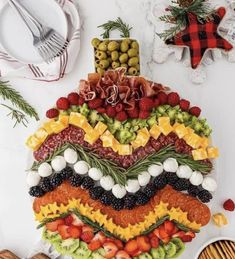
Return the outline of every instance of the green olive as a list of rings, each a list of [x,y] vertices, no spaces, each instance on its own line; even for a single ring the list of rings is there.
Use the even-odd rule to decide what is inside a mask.
[[[124,63],[122,63],[121,66],[122,67],[128,68],[128,64]]]
[[[110,43],[109,41],[108,48],[109,51],[114,51],[118,49],[119,47],[119,43],[115,41],[111,41]]]
[[[112,68],[115,69],[119,67],[120,67],[120,63],[116,61],[112,62]]]
[[[139,71],[140,71],[140,64],[138,64],[134,67]]]
[[[97,67],[97,71],[102,77],[104,75],[105,71],[105,70],[99,67],[98,69]]]
[[[134,48],[132,48],[128,50],[128,56],[131,57],[136,57],[138,54],[138,50]]]
[[[101,60],[99,64],[99,67],[103,69],[105,69],[109,67],[109,62],[106,58],[105,60]]]
[[[127,38],[122,41],[128,44],[128,45],[131,44],[131,39]]]
[[[128,59],[128,57],[127,53],[123,53],[119,58],[119,61],[122,63],[126,63]]]
[[[93,38],[95,39],[92,39],[91,43],[94,48],[98,48],[99,44],[100,44],[100,40],[97,38]]]
[[[120,48],[123,53],[127,52],[129,48],[129,46],[127,42],[123,41],[122,40]]]
[[[100,60],[105,59],[107,58],[107,54],[103,51],[96,51],[95,56],[97,58]]]
[[[137,57],[133,57],[129,59],[128,64],[129,66],[133,67],[137,65],[139,61],[139,58]]]
[[[95,62],[95,67],[98,68],[99,66],[99,62],[101,61],[97,60]]]
[[[107,51],[107,43],[103,41],[103,42],[100,43],[98,47],[99,50],[103,51]]]
[[[135,49],[139,50],[139,45],[137,41],[133,41],[131,44],[131,47]]]
[[[108,57],[107,59],[109,62],[110,65],[113,61],[111,57]]]
[[[111,54],[111,58],[114,62],[115,61],[119,59],[119,55],[118,51],[112,51]]]
[[[137,75],[138,71],[135,67],[130,67],[128,70],[128,74],[131,75]]]

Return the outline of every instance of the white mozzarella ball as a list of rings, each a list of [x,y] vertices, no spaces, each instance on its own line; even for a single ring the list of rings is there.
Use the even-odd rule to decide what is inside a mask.
[[[47,177],[51,175],[52,173],[52,168],[50,164],[46,162],[44,162],[39,166],[38,170],[38,174],[42,177]]]
[[[203,181],[203,177],[201,173],[197,171],[194,171],[191,176],[189,180],[192,185],[199,186]]]
[[[176,173],[179,178],[183,178],[188,179],[190,178],[193,172],[191,168],[189,166],[185,165],[180,165],[182,166],[179,166]]]
[[[41,178],[38,172],[36,172],[32,171],[28,173],[27,176],[26,180],[29,187],[37,186],[39,183],[41,179]]]
[[[176,159],[172,158],[169,158],[165,160],[163,164],[163,167],[166,172],[176,172],[178,168],[178,163]]]
[[[51,161],[51,165],[54,170],[54,171],[58,172],[62,170],[66,167],[66,162],[64,157],[62,156],[57,156]]]
[[[110,176],[104,176],[100,179],[100,183],[101,187],[107,191],[110,191],[113,187],[115,183],[114,182],[113,178]]]
[[[65,150],[64,153],[64,157],[66,162],[70,164],[74,164],[76,163],[78,159],[78,155],[76,151],[70,148],[69,148]]]
[[[136,193],[140,188],[140,186],[138,180],[133,179],[129,179],[127,182],[126,186],[125,187],[128,192],[132,193]]]
[[[213,178],[209,177],[206,177],[203,179],[202,186],[205,190],[211,191],[209,192],[214,192],[217,188],[217,184],[215,180]]]
[[[159,175],[163,172],[163,165],[160,163],[156,164],[154,164],[148,167],[148,171],[151,176],[155,177]]]
[[[138,176],[139,185],[142,186],[146,186],[149,182],[151,178],[151,174],[150,176],[149,172],[145,171],[145,172],[140,173]]]
[[[99,169],[95,168],[90,168],[88,172],[89,177],[96,181],[100,180],[102,178],[103,174]]]
[[[89,167],[88,163],[84,161],[79,161],[75,164],[74,165],[74,169],[77,174],[84,175],[88,173]]]
[[[115,184],[112,189],[112,192],[115,197],[119,199],[123,198],[126,194],[127,192],[124,186],[118,185],[120,184]]]

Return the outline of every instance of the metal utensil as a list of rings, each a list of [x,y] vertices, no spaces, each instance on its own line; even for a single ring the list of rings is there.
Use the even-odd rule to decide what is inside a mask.
[[[42,24],[34,17],[30,14],[28,10],[24,7],[16,0],[8,0],[9,3],[12,8],[17,12],[24,22],[31,33],[33,37],[33,44],[37,49],[40,55],[43,59],[45,62],[49,62],[53,61],[56,56],[60,56],[63,52],[66,47],[67,47],[68,41],[63,38],[57,31]]]

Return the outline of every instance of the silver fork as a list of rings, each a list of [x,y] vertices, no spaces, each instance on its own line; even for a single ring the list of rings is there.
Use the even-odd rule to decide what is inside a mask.
[[[46,63],[47,62],[51,62],[53,61],[55,57],[60,56],[64,51],[68,44],[68,41],[61,36],[57,31],[42,24],[34,17],[30,14],[28,10],[24,7],[16,0],[8,0],[9,3],[11,7],[15,9],[22,19],[30,31],[33,37],[33,44],[37,49],[40,55]],[[37,31],[34,30],[36,29]]]

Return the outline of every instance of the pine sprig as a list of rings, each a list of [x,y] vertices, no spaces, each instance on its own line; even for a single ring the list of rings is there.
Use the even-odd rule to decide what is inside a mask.
[[[120,17],[118,17],[117,20],[113,21],[109,20],[108,22],[103,24],[99,26],[98,27],[98,28],[102,28],[104,29],[104,33],[101,34],[101,35],[104,39],[109,38],[110,34],[111,31],[116,30],[120,31],[121,33],[120,37],[121,36],[123,38],[129,38],[130,36],[130,32],[132,28],[128,24],[124,23]]]
[[[34,118],[39,121],[39,117],[37,113],[33,107],[21,96],[19,92],[16,91],[16,90],[9,86],[9,82],[0,81],[0,98],[1,96],[3,100],[9,100],[12,104],[18,108],[27,115],[32,118]]]

